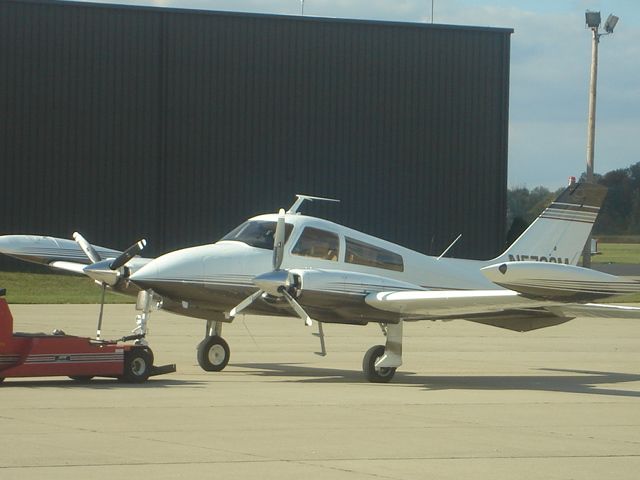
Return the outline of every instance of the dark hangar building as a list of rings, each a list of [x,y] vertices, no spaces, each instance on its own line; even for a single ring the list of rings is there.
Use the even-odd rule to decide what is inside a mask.
[[[141,237],[149,238],[148,256],[181,247],[215,241],[249,216],[291,206],[296,192],[341,199],[342,204],[310,204],[303,210],[426,253],[439,254],[460,232],[464,235],[449,255],[471,258],[488,258],[500,252],[505,240],[509,83],[510,29],[151,8],[40,0],[0,0],[0,188],[3,200],[0,234],[35,233],[69,238],[76,229],[96,244],[122,249]]]

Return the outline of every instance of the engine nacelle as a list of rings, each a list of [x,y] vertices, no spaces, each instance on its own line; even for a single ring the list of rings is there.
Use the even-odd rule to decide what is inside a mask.
[[[370,293],[391,290],[395,291],[410,290],[425,290],[417,285],[380,276],[362,273],[339,270],[311,269],[291,269],[289,273],[289,285],[290,291],[294,296],[301,297],[304,292],[319,292],[349,295],[365,296]]]

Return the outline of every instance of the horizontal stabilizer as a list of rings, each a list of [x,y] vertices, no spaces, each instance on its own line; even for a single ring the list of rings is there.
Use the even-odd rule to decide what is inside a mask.
[[[590,317],[614,319],[627,319],[640,320],[640,307],[629,306],[625,305],[620,305],[598,304],[589,303],[587,304],[581,304],[557,305],[552,307],[548,307],[547,310],[558,315],[565,315],[573,317]]]
[[[581,267],[543,262],[505,262],[488,266],[481,269],[482,273],[491,281],[498,285],[530,297],[569,301],[584,301],[613,296],[640,292],[640,282]]]

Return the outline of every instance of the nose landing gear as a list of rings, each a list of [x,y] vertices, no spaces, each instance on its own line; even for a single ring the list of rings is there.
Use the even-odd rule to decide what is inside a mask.
[[[222,322],[213,320],[207,320],[206,336],[200,343],[197,348],[197,360],[200,367],[206,371],[221,371],[227,366],[230,356],[230,349],[226,341],[221,337],[222,329]]]

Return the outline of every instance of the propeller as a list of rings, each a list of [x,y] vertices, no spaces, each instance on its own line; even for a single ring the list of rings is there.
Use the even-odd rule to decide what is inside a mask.
[[[122,254],[112,261],[109,267],[112,270],[117,270],[126,264],[130,260],[141,252],[145,248],[146,244],[146,239],[142,239],[133,245],[126,249]]]
[[[280,268],[282,264],[285,238],[285,213],[284,209],[279,209],[278,218],[274,235],[273,258],[272,265],[274,270],[254,277],[253,283],[260,289],[241,302],[229,311],[228,317],[232,318],[251,305],[260,297],[268,296],[284,298],[298,316],[304,321],[305,325],[309,326],[313,323],[310,317],[299,303],[295,299],[288,290],[294,283],[290,277],[289,272]]]
[[[101,261],[102,259],[100,256],[90,243],[78,232],[74,232],[73,235],[74,240],[77,242],[87,257],[88,257],[92,264]]]
[[[135,256],[141,252],[146,245],[146,240],[142,239],[128,248],[115,259],[107,259],[92,263],[83,269],[84,273],[98,282],[112,286],[115,286],[126,273],[122,271],[122,267]]]
[[[100,339],[106,289],[107,285],[114,286],[124,274],[119,270],[136,255],[140,253],[146,245],[146,240],[142,239],[134,244],[113,260],[109,259],[103,260],[90,243],[78,232],[74,232],[73,237],[85,254],[92,263],[83,269],[86,274],[101,285],[101,295],[99,316],[98,318],[96,339]]]

